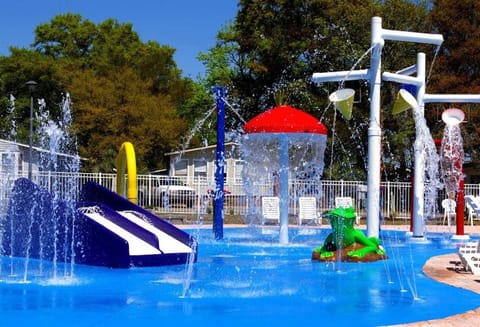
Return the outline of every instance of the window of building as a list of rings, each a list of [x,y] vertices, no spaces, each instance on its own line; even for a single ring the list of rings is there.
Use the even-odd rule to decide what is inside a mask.
[[[15,157],[16,157],[15,153],[2,153],[1,156],[1,166],[0,168],[2,173],[7,174],[14,174],[15,172],[15,161],[16,163]]]
[[[180,160],[178,160],[178,161],[174,163],[175,175],[176,176],[188,176],[188,160],[184,159]]]
[[[19,153],[17,157],[17,161],[18,173],[20,176],[23,172],[23,163],[24,165],[22,153]]]
[[[204,159],[196,159],[193,161],[194,169],[194,175],[195,177],[199,177],[206,178],[207,176],[207,161]]]
[[[235,184],[241,184],[243,183],[242,178],[242,173],[244,165],[244,161],[242,160],[235,160],[234,167]]]

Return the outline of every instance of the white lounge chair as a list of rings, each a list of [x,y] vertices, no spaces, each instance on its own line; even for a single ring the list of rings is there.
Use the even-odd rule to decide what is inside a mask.
[[[458,252],[461,253],[480,253],[480,241],[474,241],[472,242],[468,242],[458,248]]]
[[[317,209],[317,205],[316,198],[314,197],[299,197],[299,206],[298,221],[298,225],[302,225],[303,222],[306,221],[317,223],[321,222],[321,219]]]
[[[279,197],[262,197],[262,224],[273,221],[273,222],[278,223],[280,222],[280,220]]]
[[[464,259],[466,266],[467,270],[471,271],[473,275],[480,275],[480,253],[477,253],[473,254],[466,254],[461,257],[463,257],[462,264]]]
[[[469,261],[469,257],[474,256],[480,257],[480,241],[476,241],[474,242],[469,242],[465,244],[458,248],[458,255],[465,271],[472,271],[470,265]]]
[[[469,195],[465,196],[465,204],[467,208],[468,214],[468,218],[470,221],[471,226],[473,226],[473,221],[474,217],[479,218],[480,212],[480,202],[478,198],[472,195]]]
[[[445,220],[447,220],[448,226],[449,228],[451,225],[451,216],[456,215],[456,202],[452,199],[446,198],[448,199],[444,199],[441,204],[444,212],[443,220],[443,224],[445,224]]]

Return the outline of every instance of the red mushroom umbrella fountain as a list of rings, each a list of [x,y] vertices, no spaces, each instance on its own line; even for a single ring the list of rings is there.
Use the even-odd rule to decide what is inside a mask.
[[[286,105],[282,105],[269,110],[255,117],[246,123],[244,127],[245,136],[242,145],[242,155],[245,162],[243,174],[247,194],[264,195],[265,191],[254,186],[271,182],[274,174],[278,174],[279,180],[280,216],[280,243],[288,243],[289,180],[289,176],[297,178],[301,175],[308,183],[314,181],[318,182],[323,172],[327,130],[325,126],[313,116],[301,110]],[[315,196],[319,197],[318,190]]]

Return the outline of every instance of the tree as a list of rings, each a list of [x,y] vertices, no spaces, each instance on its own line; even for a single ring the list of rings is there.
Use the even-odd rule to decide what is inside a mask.
[[[280,96],[287,102],[318,117],[326,126],[335,128],[335,134],[329,137],[328,142],[335,142],[334,147],[328,144],[326,158],[326,171],[332,171],[332,178],[366,178],[367,127],[369,107],[369,85],[364,81],[346,82],[344,86],[356,89],[355,113],[352,121],[345,121],[333,111],[328,102],[328,95],[339,88],[339,83],[314,84],[310,78],[314,72],[369,68],[370,24],[372,16],[382,16],[385,28],[424,32],[428,31],[426,2],[415,4],[410,1],[392,0],[383,1],[283,0],[242,0],[239,4],[239,9],[236,19],[231,26],[218,34],[216,47],[203,57],[209,69],[228,60],[227,72],[218,69],[206,70],[215,81],[220,76],[230,78],[229,87],[231,96],[241,109],[240,113],[246,121],[261,112],[273,107]],[[384,117],[385,137],[386,151],[385,153],[388,176],[403,180],[409,176],[405,166],[397,163],[406,161],[409,153],[403,146],[411,144],[415,133],[412,124],[403,124],[405,117],[395,117],[387,113]],[[420,47],[404,44],[387,44],[384,49],[382,59],[384,69],[397,70],[413,64]],[[396,86],[390,84],[385,90],[382,107],[392,107],[396,94]],[[238,120],[230,127],[237,128],[243,123]],[[401,138],[396,131],[401,131]]]
[[[74,110],[74,130],[78,136],[81,151],[86,157],[91,159],[86,168],[93,170],[112,171],[117,150],[124,141],[130,141],[134,145],[137,156],[137,162],[141,170],[163,168],[165,163],[163,154],[178,146],[178,140],[185,133],[186,123],[176,115],[174,103],[167,97],[156,95],[148,95],[144,92],[151,86],[134,74],[130,69],[126,68],[122,71],[118,71],[107,77],[98,77],[93,70],[75,72],[71,77],[72,82],[70,86],[74,95],[73,99],[74,103],[82,103],[82,110]]]
[[[189,120],[188,111],[195,105],[190,99],[194,91],[201,98],[201,93],[192,80],[183,77],[173,58],[175,50],[152,41],[143,43],[131,24],[108,19],[98,24],[85,20],[77,13],[55,16],[49,23],[41,24],[35,29],[34,49],[11,49],[12,55],[0,59],[0,77],[3,82],[0,86],[4,93],[14,92],[22,108],[27,108],[29,97],[24,85],[27,80],[35,79],[39,86],[38,95],[45,97],[48,105],[57,108],[60,104],[62,94],[67,91],[71,94],[73,114],[72,130],[77,137],[81,156],[89,159],[83,169],[111,172],[117,152],[122,143],[128,140],[134,144],[140,171],[148,171],[167,167],[165,153],[181,147],[182,140],[188,133]],[[24,113],[20,118],[19,141],[25,141],[27,118]],[[0,110],[7,110],[8,102],[0,104]],[[53,118],[60,119],[55,113],[59,109],[53,109]]]
[[[430,93],[449,94],[480,94],[480,31],[478,27],[480,23],[480,2],[475,0],[467,0],[459,2],[454,2],[443,0],[432,1],[433,7],[429,15],[429,20],[433,29],[444,36],[444,42],[435,61],[435,69],[428,89]],[[461,125],[464,142],[464,150],[475,163],[480,161],[480,127],[479,104],[455,104],[467,113],[467,122]],[[441,138],[444,124],[439,120],[440,113],[445,109],[447,105],[431,104],[427,113],[431,121],[440,121],[435,126],[437,135]]]
[[[468,0],[456,3],[444,0],[433,1],[433,8],[429,15],[432,26],[436,31],[444,36],[444,42],[435,64],[437,68],[435,77],[432,81],[432,87],[439,91],[446,93],[480,93],[480,55],[478,50],[480,47],[480,30],[477,28],[480,23],[480,2],[473,0]]]
[[[97,36],[97,28],[94,23],[87,20],[83,20],[80,15],[69,13],[68,14],[55,16],[50,23],[40,24],[35,31],[35,41],[33,45],[36,49],[47,56],[56,58],[61,57],[67,57],[73,59],[83,59],[87,58],[92,49],[93,42]]]
[[[46,58],[37,52],[31,50],[12,48],[10,57],[0,57],[0,89],[6,100],[12,95],[15,99],[15,107],[12,114],[0,117],[1,125],[6,126],[12,126],[12,121],[15,121],[17,141],[27,143],[29,136],[30,110],[30,93],[28,88],[25,83],[30,80],[35,80],[38,84],[33,95],[35,101],[34,105],[37,109],[37,99],[42,98],[50,104],[49,109],[51,117],[58,120],[61,114],[62,91],[64,90],[58,78],[58,64],[51,58]],[[0,108],[5,113],[11,105],[9,101],[1,101]],[[7,129],[2,131],[1,137],[8,138],[10,133]],[[34,120],[34,132],[37,128],[38,121]],[[37,142],[37,135],[34,133],[34,141]]]

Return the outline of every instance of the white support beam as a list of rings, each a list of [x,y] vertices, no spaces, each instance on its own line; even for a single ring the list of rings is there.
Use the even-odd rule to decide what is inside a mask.
[[[420,43],[431,44],[439,46],[443,43],[444,39],[443,40],[443,35],[439,34],[422,33],[414,32],[402,31],[383,29],[381,34],[383,39],[386,40],[398,41]]]
[[[354,80],[369,79],[369,71],[366,69],[364,70],[340,71],[334,72],[314,73],[312,76],[313,81],[317,83],[339,81]]]
[[[416,77],[414,77],[393,73],[385,72],[382,74],[382,78],[385,82],[386,81],[396,82],[402,84],[409,84],[413,85],[420,86],[422,85],[423,81]]]
[[[426,103],[480,103],[480,94],[429,94],[425,94],[423,100]]]

